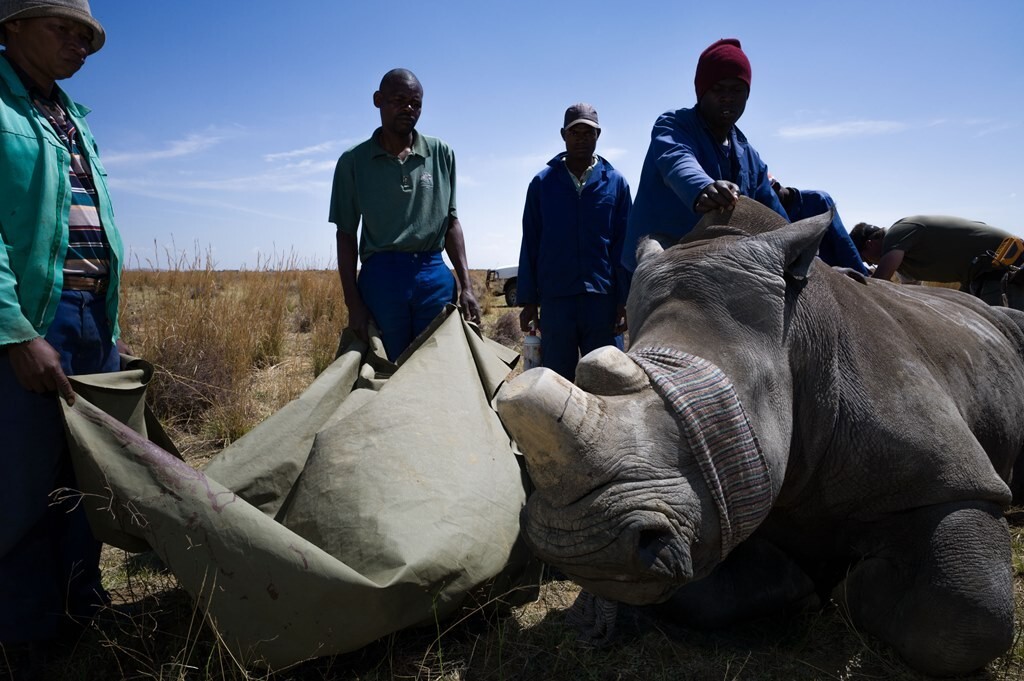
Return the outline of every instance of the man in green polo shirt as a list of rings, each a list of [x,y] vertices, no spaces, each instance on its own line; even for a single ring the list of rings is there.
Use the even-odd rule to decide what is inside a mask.
[[[1005,265],[1020,266],[1019,258],[1009,258],[1013,262],[994,263],[995,256],[1004,243],[1010,244],[1014,238],[1008,232],[985,223],[952,216],[934,215],[920,215],[901,219],[887,229],[864,223],[857,224],[849,234],[865,262],[876,265],[872,277],[888,280],[896,273],[911,280],[960,284],[962,290],[972,293],[993,305],[1005,304],[1024,310],[1024,294],[1013,269]]]
[[[414,129],[422,110],[423,88],[414,74],[405,69],[394,69],[385,74],[372,100],[380,112],[381,125],[370,138],[343,153],[336,165],[329,218],[337,227],[338,266],[351,328],[366,340],[371,317],[378,327],[389,359],[394,361],[448,304],[460,300],[464,317],[479,324],[481,312],[470,282],[462,228],[457,216],[455,197],[455,155],[442,140],[420,134]],[[446,251],[454,268],[461,295],[441,253]],[[363,264],[357,278],[357,256]]]

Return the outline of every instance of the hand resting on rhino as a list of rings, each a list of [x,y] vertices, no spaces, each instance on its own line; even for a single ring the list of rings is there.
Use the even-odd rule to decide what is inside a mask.
[[[633,333],[629,354],[603,347],[581,359],[575,385],[544,369],[529,370],[502,389],[497,411],[525,454],[535,489],[523,513],[523,531],[536,554],[600,597],[637,605],[661,603],[685,624],[718,626],[830,593],[848,611],[855,625],[892,645],[911,666],[931,675],[956,675],[976,670],[1007,650],[1013,640],[1013,588],[1008,528],[1002,514],[1011,501],[1011,474],[1024,442],[1024,315],[952,290],[853,280],[814,258],[829,215],[790,224],[755,202],[742,198],[732,213],[708,215],[682,242],[665,249],[650,239],[642,243],[627,309]]]

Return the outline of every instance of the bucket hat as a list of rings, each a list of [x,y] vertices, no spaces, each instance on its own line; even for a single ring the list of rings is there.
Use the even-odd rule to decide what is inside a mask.
[[[5,44],[5,33],[2,29],[2,25],[7,22],[22,19],[44,17],[60,17],[75,20],[89,27],[94,32],[90,47],[91,54],[97,52],[103,45],[105,41],[105,31],[99,22],[92,16],[88,0],[0,0],[0,44]]]

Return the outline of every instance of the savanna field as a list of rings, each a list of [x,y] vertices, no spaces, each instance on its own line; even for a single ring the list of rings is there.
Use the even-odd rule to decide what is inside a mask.
[[[537,599],[521,605],[515,594],[467,605],[459,617],[427,627],[399,632],[354,653],[311,661],[273,674],[233,659],[186,594],[149,554],[132,555],[108,547],[104,549],[104,580],[116,603],[103,624],[56,648],[48,663],[48,679],[213,679],[322,680],[335,679],[506,680],[763,680],[860,679],[904,681],[925,678],[907,669],[891,650],[853,630],[836,607],[711,633],[675,629],[638,612],[628,612],[617,644],[597,651],[578,644],[564,616],[579,590],[572,582],[542,578]],[[148,393],[150,404],[186,460],[196,468],[300,393],[332,361],[346,318],[337,271],[297,269],[290,262],[272,263],[251,271],[218,271],[199,257],[156,270],[133,270],[125,273],[123,333],[133,351],[158,369]],[[1017,635],[1012,650],[970,680],[1024,681],[1024,508],[1010,512],[1017,601]],[[519,350],[518,308],[506,308],[502,295],[485,290],[483,271],[474,271],[475,289],[484,311],[483,334]],[[0,657],[0,679],[7,672]]]

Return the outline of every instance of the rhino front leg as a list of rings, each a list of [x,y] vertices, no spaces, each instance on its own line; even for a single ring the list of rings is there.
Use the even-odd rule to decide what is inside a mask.
[[[683,625],[703,629],[714,629],[777,612],[790,611],[820,605],[814,582],[789,555],[770,542],[756,534],[735,548],[719,566],[707,577],[682,587],[664,604],[657,606],[659,614]]]
[[[960,503],[917,509],[870,529],[870,549],[850,571],[845,582],[836,588],[836,599],[846,607],[854,624],[892,645],[912,667],[934,676],[962,675],[978,669],[1009,649],[1013,636],[1013,587],[1008,527],[998,505],[982,503]]]
[[[617,621],[619,609],[618,602],[600,597],[583,589],[568,611],[566,620],[568,624],[576,629],[578,633],[577,639],[582,643],[594,647],[603,647],[611,643],[617,632]]]

